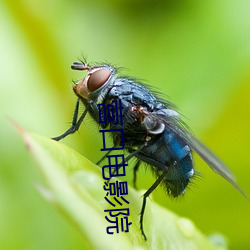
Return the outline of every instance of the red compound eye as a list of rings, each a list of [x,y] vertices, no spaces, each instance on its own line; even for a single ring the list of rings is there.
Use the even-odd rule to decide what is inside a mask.
[[[87,85],[89,91],[92,92],[98,89],[99,88],[107,81],[110,76],[111,72],[107,69],[103,68],[103,69],[98,70],[93,73],[90,75],[88,80]]]

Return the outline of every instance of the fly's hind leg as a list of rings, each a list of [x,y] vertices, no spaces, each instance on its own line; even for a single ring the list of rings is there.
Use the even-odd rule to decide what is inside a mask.
[[[139,161],[138,159],[137,162],[136,162],[134,167],[133,170],[133,186],[136,190],[137,188],[136,187],[137,173],[138,170],[141,163],[140,159]]]
[[[147,240],[146,234],[145,234],[143,226],[143,222],[144,214],[146,206],[146,201],[147,197],[151,194],[162,181],[164,178],[167,172],[168,171],[166,171],[162,173],[149,189],[144,193],[143,198],[142,206],[140,214],[140,229],[145,241]]]

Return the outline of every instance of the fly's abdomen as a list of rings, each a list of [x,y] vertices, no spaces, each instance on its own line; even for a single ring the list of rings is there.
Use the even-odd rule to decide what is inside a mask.
[[[184,193],[185,190],[190,182],[190,178],[192,177],[194,173],[193,166],[192,158],[191,154],[188,154],[188,155],[178,162],[176,162],[169,167],[168,172],[165,179],[164,178],[163,184],[165,187],[169,195],[176,197]]]
[[[173,132],[170,130],[166,130],[165,134],[165,138],[168,143],[168,150],[167,150],[170,155],[170,160],[167,165],[168,165],[168,169],[165,180],[164,179],[164,184],[169,194],[175,197],[181,194],[183,194],[190,181],[190,178],[194,175],[193,162],[190,147]]]
[[[153,143],[144,148],[142,151],[143,154],[138,154],[138,158],[146,162],[152,166],[154,173],[158,176],[166,172],[166,175],[163,181],[163,184],[170,195],[175,197],[183,193],[190,181],[190,179],[194,174],[192,157],[190,147],[182,140],[171,130],[165,129],[163,133],[159,135],[154,139],[153,138]]]

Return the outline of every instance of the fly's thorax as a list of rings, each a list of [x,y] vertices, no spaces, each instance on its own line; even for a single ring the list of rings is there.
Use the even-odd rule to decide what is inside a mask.
[[[97,102],[102,102],[109,88],[113,83],[117,77],[116,73],[114,68],[108,65],[90,67],[85,64],[83,68],[82,66],[82,70],[88,70],[88,71],[85,77],[74,85],[73,89],[75,93],[80,99],[84,99],[88,101],[90,100],[94,100]]]
[[[167,122],[173,120],[180,120],[180,116],[179,113],[173,110],[169,109],[167,109],[164,107],[163,109],[152,112],[143,111],[144,116],[141,123],[142,127],[151,134],[160,134],[164,131],[165,127],[164,121],[165,122]]]
[[[153,117],[147,116],[146,116],[142,122],[143,123],[141,123],[144,128],[151,134],[160,134],[164,131],[165,127],[165,125],[161,122],[160,122]]]

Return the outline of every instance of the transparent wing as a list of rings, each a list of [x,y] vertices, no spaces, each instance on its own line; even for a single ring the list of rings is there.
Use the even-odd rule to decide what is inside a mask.
[[[213,170],[220,175],[235,187],[241,194],[247,198],[248,198],[241,188],[237,185],[235,176],[233,174],[225,164],[209,149],[201,142],[190,133],[186,127],[182,122],[179,117],[175,116],[166,116],[162,115],[162,113],[158,115],[156,114],[152,114],[151,112],[150,117],[151,115],[155,118],[153,119],[158,119],[158,121],[164,123],[164,125],[168,127],[172,130],[183,140],[189,145],[191,149],[197,153],[210,167]]]

